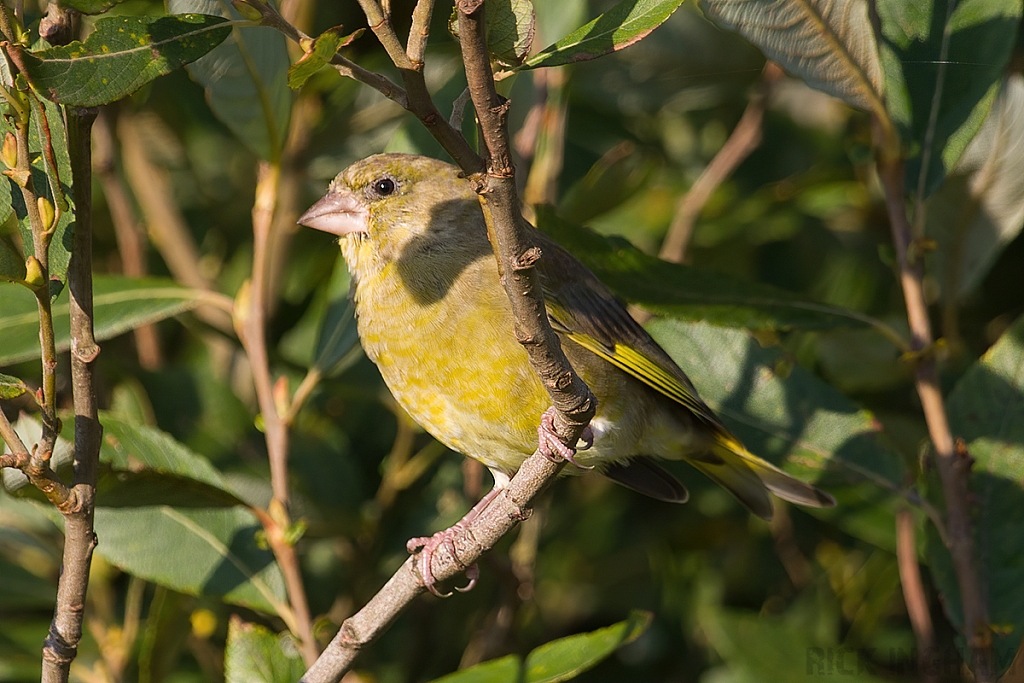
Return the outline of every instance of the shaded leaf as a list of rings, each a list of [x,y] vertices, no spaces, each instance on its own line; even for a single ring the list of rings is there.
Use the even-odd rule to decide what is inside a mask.
[[[926,233],[939,244],[932,258],[932,271],[941,281],[943,296],[951,300],[964,298],[978,286],[1004,247],[1016,237],[1024,226],[1024,77],[1016,73],[1007,78],[989,116],[976,137],[971,142],[954,171],[926,204]]]
[[[996,653],[1013,653],[1024,636],[1024,554],[1018,541],[1024,534],[1024,519],[1019,512],[1024,506],[1024,421],[1020,417],[1024,412],[1024,321],[1023,317],[1017,319],[986,354],[965,373],[948,397],[947,406],[953,435],[964,440],[975,463],[971,471],[972,506],[979,579],[986,588],[990,622],[999,626],[993,633],[993,648]],[[943,604],[952,622],[963,633],[965,629],[958,587],[949,552],[933,532],[929,535],[928,552],[933,579],[944,597]],[[1003,669],[1010,664],[1010,657],[1000,658],[998,663]]]
[[[278,158],[285,142],[292,102],[292,93],[288,85],[289,59],[284,35],[273,29],[262,27],[242,27],[233,29],[230,38],[187,68],[190,76],[205,88],[208,101],[213,112],[242,142],[260,158],[274,160]],[[167,0],[168,11],[174,14],[196,12],[233,19],[242,18],[229,3],[216,0]]]
[[[3,578],[4,589],[0,593],[0,609],[9,612],[18,609],[52,609],[56,599],[56,585],[34,574],[23,567],[9,562],[0,556],[0,574]]]
[[[274,614],[286,609],[283,576],[271,552],[258,547],[255,537],[262,527],[252,513],[243,508],[189,509],[164,506],[123,508],[98,507],[95,516],[96,533],[102,540],[96,551],[121,569],[142,578],[187,594],[218,597],[228,602]]]
[[[12,376],[0,373],[0,399],[13,399],[27,392],[27,388],[21,380]]]
[[[522,67],[527,69],[554,66],[589,60],[626,48],[642,39],[667,20],[681,4],[683,0],[624,0],[592,21],[549,46],[527,60]]]
[[[99,462],[104,466],[97,493],[97,505],[107,507],[167,505],[182,507],[227,507],[244,504],[230,489],[218,470],[212,466],[206,458],[193,452],[167,434],[155,428],[132,424],[118,419],[106,412],[99,417],[104,430]]]
[[[204,293],[182,287],[169,280],[154,278],[134,279],[121,276],[97,275],[94,280],[95,337],[99,340],[109,339],[141,325],[158,321],[188,311],[200,303]],[[0,366],[39,357],[38,314],[34,295],[24,287],[14,284],[0,283],[0,327],[4,341],[0,349]],[[65,298],[53,304],[54,327],[57,349],[62,352],[70,347],[69,306]]]
[[[874,112],[886,119],[882,97],[883,89],[882,72],[873,29],[868,14],[868,3],[864,0],[743,0],[701,0],[701,5],[706,15],[722,27],[737,32],[763,51],[767,58],[777,63],[812,87],[842,99],[852,106]]]
[[[102,13],[114,6],[125,0],[59,0],[60,6],[78,11],[83,14],[93,15]]]
[[[486,4],[485,19],[487,30],[487,47],[492,57],[501,64],[508,67],[515,67],[521,64],[530,51],[536,31],[536,18],[532,0],[491,0]],[[458,39],[457,9],[454,8],[449,22],[449,29],[453,36]]]
[[[134,16],[107,17],[97,20],[94,30],[85,41],[35,52],[12,46],[12,54],[34,88],[51,100],[67,105],[96,106],[120,99],[156,78],[197,59],[222,42],[231,31],[222,17],[189,14],[185,15],[156,17]]]
[[[278,635],[259,625],[244,622],[235,615],[229,625],[224,664],[225,683],[293,683],[302,677],[306,669],[295,643],[288,634]]]
[[[517,656],[512,655],[482,663],[435,680],[431,683],[555,683],[568,680],[593,667],[623,645],[633,641],[647,629],[651,620],[651,613],[634,611],[627,620],[593,632],[575,635],[549,642],[533,650],[526,658],[525,663]]]
[[[363,34],[366,29],[360,29],[347,36],[342,36],[342,27],[338,26],[325,31],[316,38],[311,46],[300,59],[289,67],[287,74],[288,83],[289,87],[295,90],[301,89],[310,77],[330,62],[340,48],[349,44]]]
[[[337,375],[358,360],[362,352],[356,327],[354,305],[349,293],[349,288],[351,279],[342,259],[338,259],[327,289],[328,301],[317,339],[313,366],[325,376]]]
[[[656,313],[693,321],[707,321],[718,325],[759,329],[825,329],[844,326],[864,326],[865,318],[841,308],[802,300],[796,295],[764,284],[740,282],[727,276],[661,260],[644,253],[622,238],[606,237],[559,219],[549,207],[537,207],[537,225],[583,262],[619,297]]]
[[[0,182],[0,226],[7,222],[13,212],[12,200],[11,193],[13,188],[10,181]]]
[[[901,489],[905,471],[903,460],[880,436],[882,427],[869,413],[786,357],[779,348],[763,348],[748,332],[674,320],[654,320],[647,326],[650,333],[684,370],[706,402],[752,452],[780,466],[798,478],[812,482],[837,497],[837,507],[806,511],[837,525],[853,535],[890,550],[894,548],[894,514],[901,500],[897,492]]]
[[[910,154],[907,165],[906,186],[909,192],[922,188],[926,196],[932,193],[954,167],[985,119],[997,93],[1014,41],[1022,9],[1019,0],[964,0],[954,3],[926,3],[921,0],[878,0],[877,9],[881,22],[883,40],[880,48],[886,84],[886,103],[891,116],[900,127]],[[947,17],[947,7],[953,10]]]
[[[0,236],[0,279],[11,281],[23,281],[26,273],[25,261],[22,257],[6,238]],[[0,185],[7,185],[3,181]]]
[[[610,150],[589,169],[586,175],[569,188],[558,205],[558,213],[572,223],[582,224],[621,205],[643,187],[657,166],[657,162],[630,142],[623,142]]]

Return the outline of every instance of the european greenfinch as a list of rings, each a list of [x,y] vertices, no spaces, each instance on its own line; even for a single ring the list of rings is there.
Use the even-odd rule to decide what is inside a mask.
[[[836,504],[830,495],[795,478],[748,451],[698,395],[687,376],[584,265],[538,230],[531,235],[543,254],[538,262],[549,319],[571,364],[598,399],[597,411],[578,454],[551,436],[549,398],[514,335],[510,305],[501,283],[475,188],[454,166],[425,157],[384,153],[353,164],[333,180],[326,195],[298,220],[302,224],[340,236],[340,247],[353,279],[358,331],[365,352],[376,365],[394,397],[415,421],[448,447],[485,464],[493,474],[497,492],[539,445],[543,451],[572,459],[569,474],[592,469],[632,489],[664,501],[684,502],[689,494],[678,480],[654,460],[684,460],[727,489],[756,515],[769,520],[773,511],[768,492],[799,505],[822,507]],[[428,555],[423,578],[433,591]],[[410,549],[426,544],[427,539],[413,539]]]

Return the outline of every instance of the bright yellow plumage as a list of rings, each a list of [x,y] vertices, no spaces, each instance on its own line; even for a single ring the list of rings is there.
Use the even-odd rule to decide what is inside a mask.
[[[341,247],[356,283],[355,295],[360,340],[397,400],[416,421],[447,446],[485,463],[499,478],[512,475],[537,446],[537,423],[550,403],[521,346],[513,339],[510,307],[499,281],[478,200],[471,186],[454,167],[438,161],[406,155],[379,155],[353,165],[336,178],[326,196],[299,221],[342,236]],[[766,519],[772,512],[767,490],[802,505],[833,505],[832,498],[749,453],[697,395],[686,376],[583,265],[541,234],[536,234],[544,256],[539,264],[551,321],[572,364],[599,400],[592,447],[575,456],[580,465],[591,465],[621,483],[664,500],[685,501],[685,488],[643,456],[686,460],[733,492],[750,509]]]

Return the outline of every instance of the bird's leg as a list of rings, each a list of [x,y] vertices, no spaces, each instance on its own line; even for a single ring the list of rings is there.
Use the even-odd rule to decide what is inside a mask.
[[[407,543],[407,552],[414,553],[419,549],[418,562],[418,569],[424,585],[430,592],[439,597],[450,597],[452,593],[441,594],[436,588],[431,566],[434,554],[439,547],[445,545],[454,560],[458,563],[454,541],[455,536],[475,519],[504,488],[495,485],[466,515],[452,526],[429,537],[421,537],[410,539]],[[465,570],[469,583],[465,586],[455,588],[460,592],[467,592],[473,588],[479,576],[478,566],[474,563]]]
[[[540,424],[538,428],[538,448],[541,453],[554,462],[564,460],[581,469],[594,469],[594,467],[582,465],[575,460],[576,449],[570,447],[564,444],[554,429],[554,407],[550,407],[542,414]],[[594,443],[594,434],[589,424],[584,430],[580,438],[584,445],[579,450],[588,450]]]

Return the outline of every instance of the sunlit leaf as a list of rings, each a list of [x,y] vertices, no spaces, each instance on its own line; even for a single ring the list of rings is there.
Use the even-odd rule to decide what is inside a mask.
[[[1019,235],[1024,224],[1024,78],[1017,74],[1007,78],[987,120],[967,149],[954,170],[926,205],[926,232],[939,243],[930,270],[940,279],[944,297],[961,300],[975,290],[1003,248]]]
[[[246,146],[263,159],[273,160],[279,157],[286,138],[293,96],[288,84],[289,61],[284,34],[272,29],[261,27],[243,27],[232,30],[230,38],[187,68],[190,76],[206,89],[207,99],[213,112]],[[241,17],[229,2],[216,0],[167,0],[168,11],[174,14],[193,12],[237,19]]]
[[[230,622],[224,656],[224,683],[293,683],[301,678],[305,672],[305,666],[294,641],[288,634],[277,635],[260,625],[242,622],[236,615]]]
[[[94,30],[84,42],[32,52],[13,45],[9,49],[34,88],[50,99],[65,105],[96,106],[121,99],[152,80],[200,57],[224,40],[230,32],[221,17],[190,14],[162,17],[130,16],[108,17],[97,20]]]
[[[882,428],[872,415],[795,363],[777,347],[763,348],[748,332],[700,323],[685,323],[674,320],[654,320],[647,328],[690,378],[703,399],[721,416],[726,424],[752,452],[779,465],[797,477],[814,483],[838,498],[836,508],[808,511],[831,522],[854,535],[885,548],[894,549],[894,515],[904,480],[905,467],[902,458],[880,437]]]
[[[844,326],[864,326],[864,319],[842,308],[807,301],[794,294],[762,284],[742,282],[724,275],[664,261],[645,254],[622,238],[605,237],[557,218],[549,208],[538,206],[537,217],[539,227],[554,238],[587,266],[619,297],[656,313],[687,320],[711,322],[718,325],[759,329],[825,329]]]
[[[0,399],[13,399],[25,393],[27,389],[23,382],[16,377],[0,373]]]
[[[119,276],[95,276],[94,288],[95,336],[99,340],[109,339],[141,325],[158,321],[188,311],[200,303],[203,293],[180,286],[169,280],[155,278],[135,279]],[[35,297],[29,290],[18,284],[0,283],[0,366],[39,357],[38,315]],[[65,294],[53,304],[55,338],[58,350],[70,348],[69,305]]]
[[[1024,318],[1019,318],[987,353],[965,373],[948,397],[947,404],[953,435],[963,439],[974,462],[970,479],[972,520],[975,531],[975,558],[988,600],[989,621],[1002,627],[993,630],[993,650],[998,653],[1013,653],[1024,635],[1024,560],[1018,540],[1024,532],[1024,519],[1019,512],[1024,506],[1024,420],[1019,419],[1024,413]],[[929,538],[928,552],[933,579],[944,597],[943,604],[951,620],[962,633],[966,630],[956,576],[948,550],[933,533]],[[1010,664],[1010,657],[1000,657],[998,664],[1004,668]]]
[[[432,681],[432,683],[556,683],[569,680],[594,666],[612,654],[615,650],[639,637],[650,625],[651,613],[636,611],[626,620],[605,628],[552,641],[537,648],[527,655],[525,662],[513,655],[482,663]]]
[[[864,0],[845,0],[841,2],[830,0],[700,0],[706,15],[724,28],[738,32],[763,51],[768,58],[802,79],[812,87],[842,99],[853,106],[884,115],[882,71],[872,26],[868,14],[868,3]]]
[[[683,0],[624,0],[600,16],[539,52],[524,63],[523,68],[529,69],[573,63],[593,59],[626,48],[642,39],[667,20],[681,4]]]
[[[954,3],[917,0],[878,0],[876,5],[881,24],[883,40],[880,46],[886,83],[886,102],[892,117],[901,128],[910,154],[907,166],[906,185],[908,193],[923,189],[926,196],[932,193],[954,167],[985,119],[997,93],[1014,41],[1022,9],[1019,0],[964,0]]]
[[[102,13],[114,6],[125,0],[59,0],[59,4],[63,7],[75,10],[83,14],[93,15]]]
[[[342,27],[338,26],[325,31],[316,38],[308,51],[288,69],[287,76],[289,87],[295,90],[301,89],[312,75],[328,64],[340,48],[349,44],[360,36],[366,29],[360,29],[347,36],[342,36]]]

